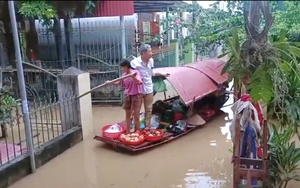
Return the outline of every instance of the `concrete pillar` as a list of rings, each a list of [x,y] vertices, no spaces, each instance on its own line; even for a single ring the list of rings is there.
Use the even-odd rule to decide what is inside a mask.
[[[61,103],[61,108],[66,110],[61,110],[62,128],[63,130],[67,130],[69,128],[75,123],[79,123],[82,127],[83,132],[83,136],[87,136],[93,132],[93,119],[92,110],[91,93],[82,97],[77,100],[77,107],[71,104]],[[71,95],[78,96],[90,90],[90,77],[89,73],[86,73],[74,67],[70,67],[65,71],[57,76],[58,92],[60,102],[61,101],[65,101],[67,97]],[[76,117],[72,118],[66,118],[70,114],[77,114],[77,119]]]

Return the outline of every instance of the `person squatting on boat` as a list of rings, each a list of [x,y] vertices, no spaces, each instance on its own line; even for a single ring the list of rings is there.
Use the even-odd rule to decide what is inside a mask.
[[[143,83],[140,74],[137,70],[133,70],[131,67],[130,62],[127,60],[123,60],[120,64],[120,66],[123,72],[122,76],[126,76],[132,74],[134,74],[130,77],[117,82],[112,83],[116,85],[121,85],[122,88],[123,86],[125,98],[124,96],[124,102],[123,107],[126,113],[126,127],[127,133],[130,133],[131,125],[132,121],[131,117],[133,116],[133,121],[135,126],[135,130],[139,130],[140,128],[140,118],[139,116],[142,103],[143,95],[142,96],[143,91],[143,87],[142,85]],[[111,83],[113,82],[108,81],[105,83],[109,84],[113,84]]]
[[[139,47],[140,55],[140,56],[136,58],[131,61],[131,67],[139,72],[142,78],[143,84],[143,101],[145,113],[145,123],[146,127],[150,127],[150,122],[152,113],[153,93],[153,87],[152,76],[159,76],[166,77],[170,75],[168,74],[164,74],[158,73],[153,71],[154,65],[154,61],[152,57],[152,49],[150,45],[146,44],[141,44],[140,49]]]

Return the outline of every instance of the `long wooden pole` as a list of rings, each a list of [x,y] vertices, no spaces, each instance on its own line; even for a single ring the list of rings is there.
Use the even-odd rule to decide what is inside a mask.
[[[95,90],[105,86],[109,84],[106,82],[104,83],[99,85],[91,89],[91,90],[84,93],[78,96],[77,98],[80,98],[94,91]],[[123,80],[136,74],[137,73],[131,73],[133,74],[128,74],[128,75],[117,78],[109,81],[111,83],[117,82]]]

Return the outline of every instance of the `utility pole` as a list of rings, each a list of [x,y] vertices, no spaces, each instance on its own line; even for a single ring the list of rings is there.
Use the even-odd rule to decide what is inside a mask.
[[[24,117],[24,121],[26,138],[27,148],[29,152],[31,165],[31,169],[32,173],[35,173],[36,169],[35,157],[33,143],[31,129],[30,118],[28,106],[25,84],[23,70],[22,59],[21,55],[19,39],[18,33],[18,29],[15,12],[15,7],[14,5],[15,1],[8,1],[9,10],[11,25],[13,36],[15,50],[15,54],[17,62],[16,64],[18,80],[19,87],[22,104],[22,108]]]

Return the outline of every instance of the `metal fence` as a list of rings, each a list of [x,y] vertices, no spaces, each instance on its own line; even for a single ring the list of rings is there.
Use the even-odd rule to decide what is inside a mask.
[[[91,87],[101,84],[108,80],[114,79],[120,76],[119,63],[122,57],[121,43],[122,45],[120,21],[119,18],[81,18],[79,19],[72,19],[72,31],[64,27],[64,21],[60,19],[60,30],[47,28],[36,21],[36,28],[38,40],[39,56],[39,60],[33,62],[23,53],[24,58],[23,61],[31,63],[42,69],[25,66],[25,78],[27,93],[30,99],[37,99],[41,97],[46,93],[53,96],[57,96],[56,78],[48,72],[55,75],[62,72],[68,67],[73,66],[79,69],[90,73],[91,83]],[[121,102],[122,97],[118,87],[104,87],[92,93],[92,102]],[[134,17],[125,17],[125,43],[127,57],[135,53],[133,48],[135,43],[135,30]],[[156,67],[162,67],[175,66],[175,50],[170,50],[158,54],[154,56],[155,64]],[[22,52],[26,52],[26,34],[20,33],[21,40]],[[16,71],[11,69],[10,73],[5,73],[7,80],[16,80]],[[66,33],[71,33],[72,38],[71,47],[67,43]],[[69,49],[72,48],[72,57]],[[12,85],[16,85],[16,83],[9,83]],[[62,39],[58,43],[58,38]],[[15,77],[11,79],[9,77]]]
[[[34,65],[27,63],[24,62],[23,66],[24,68],[24,74],[28,99],[32,101],[34,100],[38,100],[46,96],[53,98],[58,96],[57,93],[57,83],[56,74],[60,73],[63,71],[60,69],[44,69]],[[1,70],[2,82],[3,87],[7,90],[10,90],[14,92],[15,98],[20,98],[19,95],[17,77],[17,70],[11,67],[6,68]]]
[[[171,67],[176,66],[176,55],[175,50],[176,49],[160,53],[154,56],[153,57],[155,63],[155,67],[157,68],[164,67]]]
[[[56,40],[57,35],[51,30],[36,23],[40,53],[40,64],[42,68],[50,71],[54,69],[64,69],[73,66],[90,73],[91,77],[91,87],[101,84],[110,79],[114,79],[120,76],[119,63],[122,58],[121,43],[122,45],[120,22],[119,18],[85,18],[81,19],[72,19],[72,35],[75,57],[69,57],[68,48],[66,41],[66,28],[62,27],[60,31],[62,39],[62,50],[64,55],[63,59],[59,59],[59,52]],[[94,102],[108,101],[113,102],[121,102],[121,96],[118,88],[104,88],[92,93],[92,98]],[[125,43],[126,49],[126,53],[130,56],[133,52],[133,45],[135,40],[134,25],[134,21],[132,17],[125,18],[125,33],[126,39]],[[63,22],[61,19],[61,24],[63,27]]]
[[[78,101],[74,95],[68,95],[65,99],[61,100],[57,100],[56,98],[47,99],[36,101],[31,102],[29,106],[30,111],[30,115],[31,131],[32,131],[34,147],[37,148],[57,137],[61,135],[65,132],[74,127],[80,126],[78,118],[79,116],[76,111],[71,109],[78,109]],[[9,112],[11,113],[10,118],[2,119],[0,122],[1,127],[0,150],[0,166],[8,163],[12,162],[20,156],[28,153],[29,152],[27,148],[25,132],[25,127],[23,121],[23,116],[21,110],[21,105],[13,106],[13,110]]]

